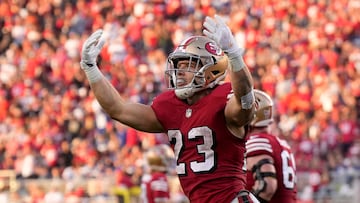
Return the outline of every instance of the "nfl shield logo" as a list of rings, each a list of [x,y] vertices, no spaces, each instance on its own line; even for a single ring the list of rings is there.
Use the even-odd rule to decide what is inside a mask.
[[[187,118],[191,117],[192,113],[192,110],[191,109],[187,109],[186,112],[186,116],[185,114],[186,118]]]

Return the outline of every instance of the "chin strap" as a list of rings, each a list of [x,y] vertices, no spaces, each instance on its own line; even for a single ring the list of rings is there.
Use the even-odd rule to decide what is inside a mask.
[[[175,93],[178,98],[181,99],[186,99],[194,95],[195,92],[197,92],[195,88],[193,87],[190,86],[192,85],[187,85],[187,87],[184,87],[179,89],[175,89]]]
[[[221,84],[223,83],[223,79],[224,79],[226,74],[224,74],[224,75],[216,79],[216,80],[209,84],[205,87],[193,87],[190,85],[186,85],[188,86],[179,89],[175,89],[175,93],[178,98],[181,99],[186,99],[194,95],[194,93],[198,92],[205,89],[211,89],[215,87],[216,85]]]

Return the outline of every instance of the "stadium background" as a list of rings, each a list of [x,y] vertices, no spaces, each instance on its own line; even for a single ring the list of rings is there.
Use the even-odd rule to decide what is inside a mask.
[[[126,99],[147,104],[164,88],[163,74],[167,54],[187,35],[201,34],[203,17],[216,13],[226,16],[239,44],[246,47],[245,60],[253,74],[256,88],[263,89],[271,95],[275,102],[277,125],[273,127],[276,134],[288,140],[296,156],[298,176],[298,192],[299,202],[360,202],[360,134],[359,130],[360,106],[360,0],[246,0],[242,1],[230,0],[146,0],[142,1],[128,0],[0,0],[0,7],[0,174],[0,202],[55,203],[57,198],[65,198],[67,202],[135,202],[139,191],[138,185],[142,172],[142,152],[153,145],[166,142],[164,135],[139,132],[111,120],[100,108],[89,89],[89,85],[79,65],[81,44],[94,29],[103,28],[108,42],[104,48],[99,62],[101,69]],[[175,203],[185,201],[172,171],[172,198]]]

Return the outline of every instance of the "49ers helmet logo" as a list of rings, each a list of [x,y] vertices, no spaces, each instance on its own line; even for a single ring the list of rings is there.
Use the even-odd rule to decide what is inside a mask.
[[[214,43],[212,42],[207,42],[205,45],[205,49],[210,53],[213,55],[222,56],[224,54],[220,48]]]

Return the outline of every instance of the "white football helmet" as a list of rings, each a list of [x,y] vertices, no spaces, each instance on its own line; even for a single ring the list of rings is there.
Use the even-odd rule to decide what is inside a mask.
[[[266,93],[262,91],[255,89],[254,90],[255,100],[256,110],[254,118],[250,124],[251,126],[256,127],[265,127],[269,125],[273,122],[272,114],[273,102],[270,96]]]
[[[146,164],[150,169],[157,171],[167,171],[167,160],[165,156],[165,154],[163,154],[163,150],[161,148],[153,147],[154,148],[150,148],[145,154],[145,158]]]
[[[175,90],[177,97],[181,99],[185,99],[191,97],[194,93],[208,88],[212,88],[216,85],[223,81],[226,75],[227,68],[229,64],[227,56],[224,53],[216,43],[216,42],[205,36],[192,36],[181,42],[179,46],[169,56],[167,60],[167,67],[165,73],[168,80],[168,87]],[[178,78],[177,73],[180,71],[192,72],[194,76],[190,83],[181,87],[177,85],[177,80]],[[178,67],[178,61],[188,61],[188,68],[179,70]],[[190,69],[192,63],[196,64],[195,71]]]

